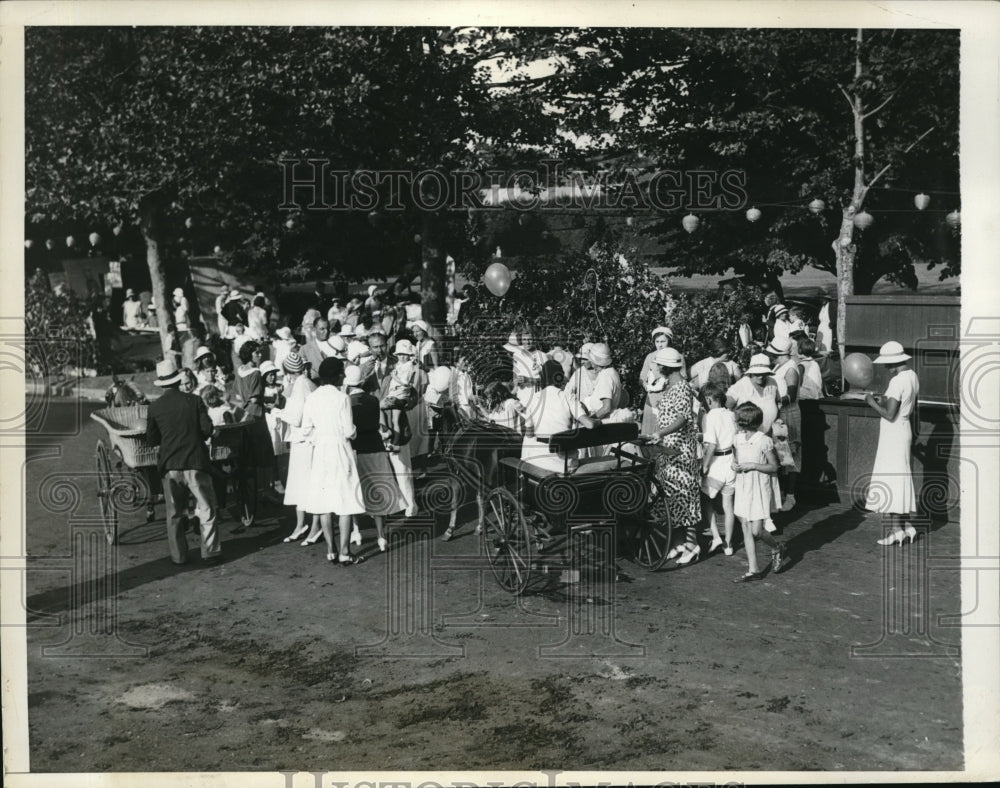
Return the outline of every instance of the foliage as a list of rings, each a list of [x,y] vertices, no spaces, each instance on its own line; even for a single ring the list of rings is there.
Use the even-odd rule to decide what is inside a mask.
[[[559,111],[565,128],[590,141],[591,151],[618,163],[617,176],[638,168],[640,182],[661,169],[745,172],[747,204],[732,208],[685,205],[644,226],[669,246],[662,261],[682,273],[721,273],[729,269],[764,280],[811,265],[835,273],[836,265],[831,243],[837,236],[842,208],[851,202],[856,163],[861,165],[868,179],[888,167],[875,189],[867,194],[865,206],[876,218],[875,226],[861,235],[855,266],[855,291],[865,293],[883,275],[903,284],[914,283],[913,262],[943,265],[945,275],[959,273],[959,235],[944,224],[944,214],[956,207],[958,188],[958,100],[959,38],[956,30],[869,30],[864,33],[861,78],[855,79],[854,30],[733,29],[656,31],[626,28],[578,31],[573,51],[562,51],[563,69],[542,88]],[[842,90],[859,94],[866,112],[864,161],[854,161],[854,117]],[[701,228],[689,236],[678,221],[690,209],[702,218]],[[921,190],[934,196],[930,210],[915,212],[912,197]],[[816,196],[825,200],[828,210],[816,217],[804,207]],[[745,209],[758,206],[763,217],[753,224],[745,219]],[[929,129],[928,136],[909,149]]]
[[[39,375],[63,373],[67,366],[98,367],[97,344],[91,332],[88,317],[90,311],[87,304],[78,299],[70,290],[63,288],[53,291],[44,273],[38,273],[27,281],[24,306],[25,336],[27,340],[27,356]]]
[[[644,358],[653,348],[650,332],[658,325],[670,325],[675,335],[675,344],[691,363],[708,355],[711,341],[717,335],[734,338],[744,311],[758,315],[762,296],[757,289],[739,285],[730,293],[687,294],[671,295],[668,284],[644,266],[628,259],[632,250],[605,240],[594,245],[588,254],[568,253],[553,256],[505,258],[501,261],[517,273],[505,298],[496,298],[480,285],[476,312],[462,327],[461,351],[470,357],[480,383],[509,374],[509,363],[499,349],[512,331],[529,327],[544,351],[556,344],[575,352],[583,342],[607,342],[613,351],[614,361],[633,403],[641,401],[642,393],[638,378]],[[486,265],[469,265],[464,273],[474,281],[480,277]]]

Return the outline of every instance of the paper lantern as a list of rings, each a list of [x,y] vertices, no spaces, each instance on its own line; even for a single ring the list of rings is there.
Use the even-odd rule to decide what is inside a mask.
[[[948,225],[955,229],[959,228],[961,224],[961,219],[959,211],[955,210],[946,215],[945,219]]]
[[[509,289],[511,282],[511,275],[507,266],[502,263],[493,263],[487,269],[484,277],[486,286],[489,291],[496,296],[503,297]]]
[[[751,222],[756,222],[761,218],[762,214],[760,210],[753,207],[746,211],[746,218]]]
[[[694,232],[698,227],[700,223],[700,219],[696,216],[692,214],[689,214],[682,219],[682,226],[689,234]]]
[[[216,245],[213,250],[214,254],[218,255],[222,254],[222,247],[218,245]]]
[[[66,237],[65,243],[68,248],[72,248],[75,244],[75,238],[71,235]]]
[[[418,233],[413,236],[414,243],[418,245],[422,243],[422,235]]]
[[[924,193],[920,193],[914,196],[914,203],[917,209],[922,211],[927,208],[931,201],[930,196]]]
[[[855,215],[853,220],[855,227],[863,231],[866,230],[872,226],[874,222],[873,216],[866,211],[863,210]]]
[[[630,227],[634,226],[634,217],[630,216],[626,218],[626,225]]]
[[[865,390],[871,384],[874,377],[874,368],[872,360],[866,355],[862,353],[851,353],[844,358],[843,367],[844,378],[854,387]]]
[[[100,235],[96,232],[89,233],[88,239],[92,247],[96,247],[100,243],[101,239]]]
[[[123,229],[121,225],[116,225],[112,230],[113,233],[116,237],[120,235]]]
[[[31,249],[33,246],[33,240],[31,239],[27,239],[24,241],[24,245],[26,249]]]
[[[288,218],[285,223],[285,227],[289,230],[293,230],[296,225],[294,218]]]
[[[826,208],[826,203],[822,200],[817,198],[811,201],[808,205],[809,210],[814,214],[819,214],[823,212]]]

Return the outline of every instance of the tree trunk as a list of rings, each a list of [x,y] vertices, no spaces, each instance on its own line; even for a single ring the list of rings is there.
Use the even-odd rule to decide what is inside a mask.
[[[446,257],[443,246],[443,235],[440,216],[430,211],[425,211],[422,216],[422,234],[421,297],[423,318],[430,324],[440,328],[444,326],[446,321]]]
[[[160,251],[162,244],[162,200],[157,194],[150,194],[143,197],[139,205],[141,230],[146,243],[147,263],[150,272],[153,300],[156,309],[158,328],[164,359],[173,359],[173,342],[170,330],[171,313],[166,296],[166,288]]]
[[[846,315],[846,297],[854,294],[854,265],[856,257],[856,249],[853,239],[855,209],[853,204],[844,209],[841,227],[838,237],[833,243],[837,266],[837,338],[840,357],[842,361],[845,354],[847,320]]]

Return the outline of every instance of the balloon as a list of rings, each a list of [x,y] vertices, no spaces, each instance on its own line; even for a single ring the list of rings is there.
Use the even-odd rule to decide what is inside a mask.
[[[509,270],[505,264],[501,263],[493,263],[487,269],[485,273],[485,283],[488,290],[496,296],[503,297],[507,292],[511,283],[511,275]]]
[[[871,385],[874,375],[874,368],[872,360],[866,355],[862,353],[851,353],[845,357],[843,364],[844,377],[852,386],[861,389],[865,389]]]

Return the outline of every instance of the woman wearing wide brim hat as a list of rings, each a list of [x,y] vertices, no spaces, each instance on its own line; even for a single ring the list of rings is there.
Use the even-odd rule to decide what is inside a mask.
[[[866,508],[882,514],[883,525],[889,532],[877,544],[889,546],[915,540],[917,533],[913,526],[905,522],[904,518],[917,510],[917,499],[913,483],[911,464],[912,433],[910,417],[916,404],[919,391],[919,382],[915,373],[907,363],[911,358],[899,342],[891,341],[883,345],[874,363],[886,366],[891,378],[883,396],[867,394],[864,401],[880,415],[878,444],[865,504]]]
[[[675,348],[664,348],[655,352],[651,360],[656,372],[666,380],[666,386],[657,405],[657,425],[652,431],[643,433],[644,440],[656,446],[655,473],[666,494],[666,502],[672,524],[684,534],[684,540],[671,550],[669,558],[677,558],[678,564],[684,565],[696,560],[700,554],[697,536],[697,528],[701,518],[700,483],[700,462],[697,455],[697,422],[694,411],[694,396],[682,373],[684,359]]]

